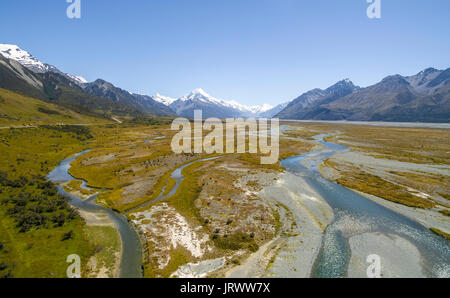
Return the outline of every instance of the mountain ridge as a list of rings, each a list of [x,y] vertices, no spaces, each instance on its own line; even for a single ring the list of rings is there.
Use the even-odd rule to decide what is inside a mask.
[[[175,114],[167,107],[154,101],[150,98],[135,94],[132,94],[113,85],[105,80],[99,79],[89,84],[83,77],[64,73],[52,65],[42,62],[18,46],[9,44],[0,44],[0,61],[3,68],[0,74],[1,81],[0,87],[7,89],[40,99],[53,101],[65,106],[73,108],[78,112],[101,114],[113,113],[122,116],[143,117],[152,115],[161,116],[175,116]]]
[[[450,68],[445,70],[439,70],[432,68],[428,68],[414,75],[410,76],[392,75],[386,77],[376,84],[363,88],[349,85],[346,79],[324,90],[316,89],[306,92],[294,100],[276,116],[282,119],[299,120],[336,120],[359,121],[390,121],[397,122],[401,121],[412,122],[450,122]],[[330,93],[325,90],[335,89]],[[343,83],[347,82],[347,86]]]
[[[193,110],[202,109],[204,117],[229,118],[244,117],[255,117],[306,120],[405,121],[450,122],[450,68],[441,70],[429,67],[412,76],[389,75],[376,84],[363,88],[354,85],[350,79],[344,79],[323,90],[318,88],[308,91],[291,101],[274,106],[264,105],[247,106],[234,101],[227,101],[215,98],[199,87],[186,95],[176,99],[157,94],[153,96],[136,94],[122,89],[102,79],[88,83],[83,77],[64,73],[52,65],[42,62],[16,45],[0,44],[0,87],[29,96],[63,105],[84,113],[129,115],[133,117],[164,116],[177,116],[193,117]]]

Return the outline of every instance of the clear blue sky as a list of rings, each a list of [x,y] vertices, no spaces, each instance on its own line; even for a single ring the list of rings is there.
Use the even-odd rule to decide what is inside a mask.
[[[450,67],[450,0],[382,0],[382,19],[373,21],[366,16],[367,0],[94,0],[82,0],[82,17],[79,21],[66,18],[66,0],[0,0],[0,42],[17,44],[41,60],[54,65],[65,72],[83,76],[90,81],[102,78],[130,91],[150,95],[158,92],[168,96],[179,97],[200,86],[215,97],[238,101],[245,104],[280,103],[294,98],[303,92],[316,87],[324,88],[343,78],[349,78],[362,87],[372,84],[391,74],[410,75],[430,66],[442,69]]]

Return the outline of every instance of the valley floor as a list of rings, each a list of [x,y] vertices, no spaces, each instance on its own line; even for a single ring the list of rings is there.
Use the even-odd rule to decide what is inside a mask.
[[[73,142],[63,146],[58,142],[51,143],[51,150],[36,152],[36,148],[15,152],[18,145],[16,138],[34,135],[35,142],[54,140],[55,133],[64,139],[70,137],[66,133],[39,128],[5,129],[0,131],[2,144],[0,148],[7,158],[0,165],[0,169],[14,176],[11,167],[42,174],[47,173],[63,158],[87,148],[91,150],[71,163],[70,174],[79,179],[64,184],[65,191],[85,200],[98,193],[97,203],[126,215],[140,236],[143,249],[144,277],[310,277],[322,246],[324,233],[336,217],[332,208],[301,175],[287,171],[279,164],[267,166],[260,165],[258,155],[245,154],[225,155],[189,154],[175,155],[170,148],[170,142],[174,133],[166,125],[146,126],[124,123],[104,125],[92,125],[81,130],[88,130],[91,137],[78,140],[72,136]],[[311,137],[322,134],[330,135],[327,141],[347,146],[351,150],[331,157],[319,167],[323,176],[357,192],[381,205],[404,215],[444,236],[450,233],[449,211],[450,133],[445,129],[368,127],[364,126],[333,125],[325,123],[285,123],[282,130],[280,160],[320,149],[322,145]],[[120,256],[124,248],[114,224],[106,213],[79,211],[86,225],[80,239],[97,248],[85,256],[84,277],[118,276],[121,265]],[[412,267],[404,270],[408,272],[421,272],[414,265],[420,257],[409,244],[402,239],[371,233],[364,233],[350,238],[349,243],[352,254],[348,269],[349,276],[360,276],[367,248],[378,242],[386,244],[379,251],[404,250]],[[385,276],[400,276],[404,273],[402,268],[387,272]],[[21,267],[21,260],[2,258]],[[59,268],[66,266],[64,260],[58,260],[55,266]],[[28,237],[37,232],[32,231],[21,235]],[[3,239],[6,247],[12,242]],[[394,253],[391,262],[396,263]]]

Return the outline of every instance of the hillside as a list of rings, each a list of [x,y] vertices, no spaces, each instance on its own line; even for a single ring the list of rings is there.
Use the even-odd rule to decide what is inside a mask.
[[[14,60],[6,58],[0,55],[0,88],[17,92],[23,95],[47,101],[68,108],[85,115],[110,119],[115,116],[131,118],[136,117],[145,117],[147,114],[134,108],[113,100],[99,97],[84,93],[83,89],[75,82],[67,78],[68,77],[55,72],[39,73],[34,73]]]
[[[28,126],[60,124],[93,124],[108,123],[109,121],[99,118],[83,115],[66,108],[56,105],[37,99],[25,96],[18,93],[0,88],[0,127],[15,126]]]

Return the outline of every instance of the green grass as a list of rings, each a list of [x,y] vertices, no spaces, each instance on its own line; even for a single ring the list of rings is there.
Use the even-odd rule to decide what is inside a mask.
[[[75,153],[82,151],[88,147],[86,142],[80,141],[79,136],[74,133],[57,131],[57,130],[40,127],[38,128],[14,129],[6,129],[0,130],[0,157],[0,170],[7,172],[11,178],[16,178],[22,175],[30,177],[33,175],[40,175],[45,176],[59,164],[62,160]]]
[[[89,241],[85,232],[85,222],[77,216],[74,220],[67,221],[59,228],[49,221],[47,226],[32,229],[26,232],[20,232],[17,221],[11,216],[7,215],[6,211],[12,207],[10,204],[0,204],[0,241],[2,245],[0,253],[0,263],[5,263],[8,267],[0,272],[1,277],[5,275],[11,270],[11,277],[66,277],[66,270],[69,265],[66,261],[67,255],[78,254],[81,258],[83,274],[85,273],[87,261],[94,252],[95,246]],[[8,129],[0,130],[0,170],[7,173],[9,181],[24,176],[30,179],[36,175],[44,176],[65,158],[86,148],[86,142],[81,141],[76,133],[46,128],[28,128],[24,129]],[[14,188],[2,186],[0,196],[2,200],[22,191],[31,191],[28,187]],[[72,230],[72,238],[63,241],[64,236]]]
[[[169,177],[166,186],[163,196],[164,194],[165,196],[169,194],[171,190],[175,187],[176,183],[176,179],[172,178],[174,177]]]
[[[200,217],[199,212],[195,206],[195,201],[198,197],[202,189],[199,180],[201,173],[197,169],[206,162],[197,162],[189,166],[188,166],[182,170],[182,175],[185,177],[174,195],[166,200],[179,212],[189,218],[194,218],[201,222],[202,222]]]
[[[256,252],[259,248],[254,239],[245,233],[238,232],[231,235],[221,236],[217,235],[217,237],[213,237],[213,241],[218,248],[226,250],[234,250],[247,249],[252,252]]]
[[[78,192],[82,194],[83,195],[89,196],[95,194],[96,192],[95,190],[89,189],[85,189],[81,187],[82,183],[82,181],[78,180],[71,180],[73,181],[69,181],[65,186],[64,184],[64,189],[68,192]]]
[[[107,270],[108,277],[114,277],[115,272],[116,258],[116,253],[120,253],[121,247],[120,237],[118,233],[115,228],[108,226],[86,226],[85,230],[88,238],[95,247],[95,256],[97,260],[97,269],[104,266]]]
[[[170,260],[168,265],[162,270],[160,270],[149,264],[145,265],[144,277],[149,278],[161,277],[164,278],[169,278],[171,274],[175,272],[179,267],[188,263],[189,263],[191,258],[188,252],[181,248],[171,249],[170,253]]]
[[[0,126],[42,125],[47,124],[83,124],[106,123],[108,122],[103,119],[82,115],[65,108],[53,104],[29,97],[21,95],[17,93],[3,89],[0,89]]]
[[[19,233],[13,219],[6,215],[3,209],[0,207],[0,240],[3,244],[3,248],[0,252],[0,263],[4,263],[8,264],[8,268],[0,272],[0,276],[11,269],[12,277],[21,278],[44,278],[67,277],[66,272],[67,268],[70,264],[66,263],[67,256],[74,254],[78,254],[81,259],[83,273],[85,273],[87,262],[94,251],[94,247],[88,240],[84,232],[85,222],[80,218],[66,224],[62,227],[57,228],[34,230],[24,233]],[[63,241],[63,236],[70,231],[73,231],[73,238],[68,240]]]

